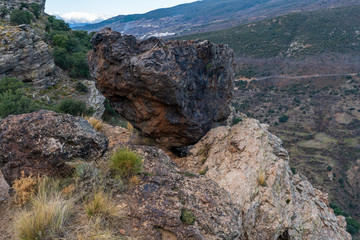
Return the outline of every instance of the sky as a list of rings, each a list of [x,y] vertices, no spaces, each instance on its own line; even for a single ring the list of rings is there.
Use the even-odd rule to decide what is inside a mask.
[[[46,13],[60,16],[61,17],[68,21],[80,21],[93,22],[99,19],[103,20],[118,15],[125,14],[144,13],[156,9],[161,8],[165,8],[175,6],[184,3],[194,2],[196,0],[126,0],[47,0],[45,8]]]

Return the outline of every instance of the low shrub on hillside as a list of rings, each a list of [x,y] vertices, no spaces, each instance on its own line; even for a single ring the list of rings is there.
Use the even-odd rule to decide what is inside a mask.
[[[125,178],[129,178],[140,173],[142,168],[142,158],[137,154],[128,149],[121,149],[116,152],[113,155],[110,159],[111,165],[111,169]]]
[[[341,207],[333,203],[330,203],[330,207],[334,210],[334,214],[337,216],[340,215],[345,217],[346,219],[347,227],[347,231],[352,235],[356,235],[360,230],[360,223],[356,220],[352,218],[351,218],[349,214],[341,209]]]
[[[27,86],[22,81],[12,78],[6,78],[8,77],[0,79],[0,118],[4,118],[12,114],[18,114],[29,113],[40,108],[32,99],[26,96],[24,89]]]
[[[16,9],[11,13],[10,18],[10,22],[13,24],[17,25],[26,24],[30,24],[32,19],[33,19],[33,15],[30,12],[22,10]]]
[[[284,123],[288,121],[289,117],[286,115],[282,115],[284,116],[279,117],[279,119],[278,119],[280,123]]]
[[[3,7],[0,8],[0,17],[3,18],[9,13],[8,7],[7,9],[4,5]]]
[[[90,109],[87,108],[85,103],[81,101],[70,99],[66,99],[62,101],[61,101],[57,108],[58,111],[62,113],[70,114],[74,116],[88,115],[92,115],[93,111],[90,107]]]

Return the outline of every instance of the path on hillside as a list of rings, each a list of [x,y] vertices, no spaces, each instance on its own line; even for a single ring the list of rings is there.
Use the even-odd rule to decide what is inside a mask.
[[[266,80],[274,78],[287,79],[301,79],[314,78],[325,77],[342,76],[355,76],[359,73],[350,73],[346,74],[321,74],[311,75],[293,76],[287,76],[283,75],[275,76],[269,76],[257,78],[247,79],[236,79],[235,81],[245,80],[246,81],[259,81]]]

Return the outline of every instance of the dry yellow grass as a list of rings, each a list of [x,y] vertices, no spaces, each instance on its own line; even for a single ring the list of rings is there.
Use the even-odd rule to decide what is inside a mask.
[[[71,215],[73,207],[73,201],[64,199],[58,189],[58,184],[48,179],[43,179],[39,184],[37,195],[34,196],[31,200],[30,208],[20,211],[15,222],[16,236],[17,234],[18,239],[25,240],[52,239],[57,238],[64,229],[65,224],[69,216]]]
[[[95,217],[111,218],[117,216],[117,209],[114,203],[107,194],[106,194],[102,191],[100,191],[95,194],[93,198],[91,199],[86,203],[84,205],[86,213],[90,218]]]
[[[262,171],[260,171],[258,177],[258,184],[261,186],[265,186],[266,184],[266,173]]]
[[[21,172],[22,176],[21,178],[14,181],[13,188],[15,191],[15,204],[21,206],[28,202],[33,195],[34,195],[36,191],[36,187],[38,183],[38,178],[36,178],[31,175],[26,177],[24,172]]]
[[[85,117],[85,121],[86,120],[93,126],[95,130],[100,131],[102,130],[104,124],[102,120],[97,119],[93,117]]]

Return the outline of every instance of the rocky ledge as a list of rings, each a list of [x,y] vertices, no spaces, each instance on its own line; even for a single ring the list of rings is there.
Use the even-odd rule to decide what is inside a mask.
[[[215,45],[208,41],[171,41],[167,42],[154,38],[138,42],[134,36],[124,36],[108,28],[103,30],[95,35],[92,40],[93,49],[88,56],[91,74],[97,82],[97,87],[110,102],[112,106],[136,128],[141,130],[144,134],[153,138],[160,144],[172,147],[184,146],[196,143],[211,129],[220,125],[224,125],[230,113],[229,104],[232,97],[234,72],[233,71],[233,51],[225,45]]]
[[[289,166],[289,157],[287,152],[282,146],[281,140],[266,130],[267,126],[254,119],[247,119],[232,127],[221,127],[211,130],[191,151],[189,156],[177,161],[183,168],[194,173],[200,173],[212,180],[229,193],[233,202],[240,210],[242,230],[239,239],[301,239],[305,240],[316,239],[328,240],[339,239],[351,239],[351,235],[344,230],[346,225],[344,217],[340,216],[336,217],[329,206],[327,195],[314,188],[304,176],[292,173]]]
[[[104,153],[108,145],[108,140],[105,135],[99,133],[85,120],[80,117],[76,118],[70,115],[57,113],[49,111],[41,110],[33,113],[7,117],[6,119],[0,120],[0,167],[3,174],[9,184],[19,177],[23,170],[26,174],[41,175],[56,175],[64,173],[66,167],[65,162],[78,158],[89,160],[99,157]]]
[[[52,56],[51,49],[41,38],[34,29],[31,29],[27,26],[22,26],[18,27],[12,26],[4,26],[0,25],[0,78],[5,77],[14,77],[25,82],[31,82],[34,86],[44,88],[52,86],[56,84],[58,80],[57,75],[57,69]]]

